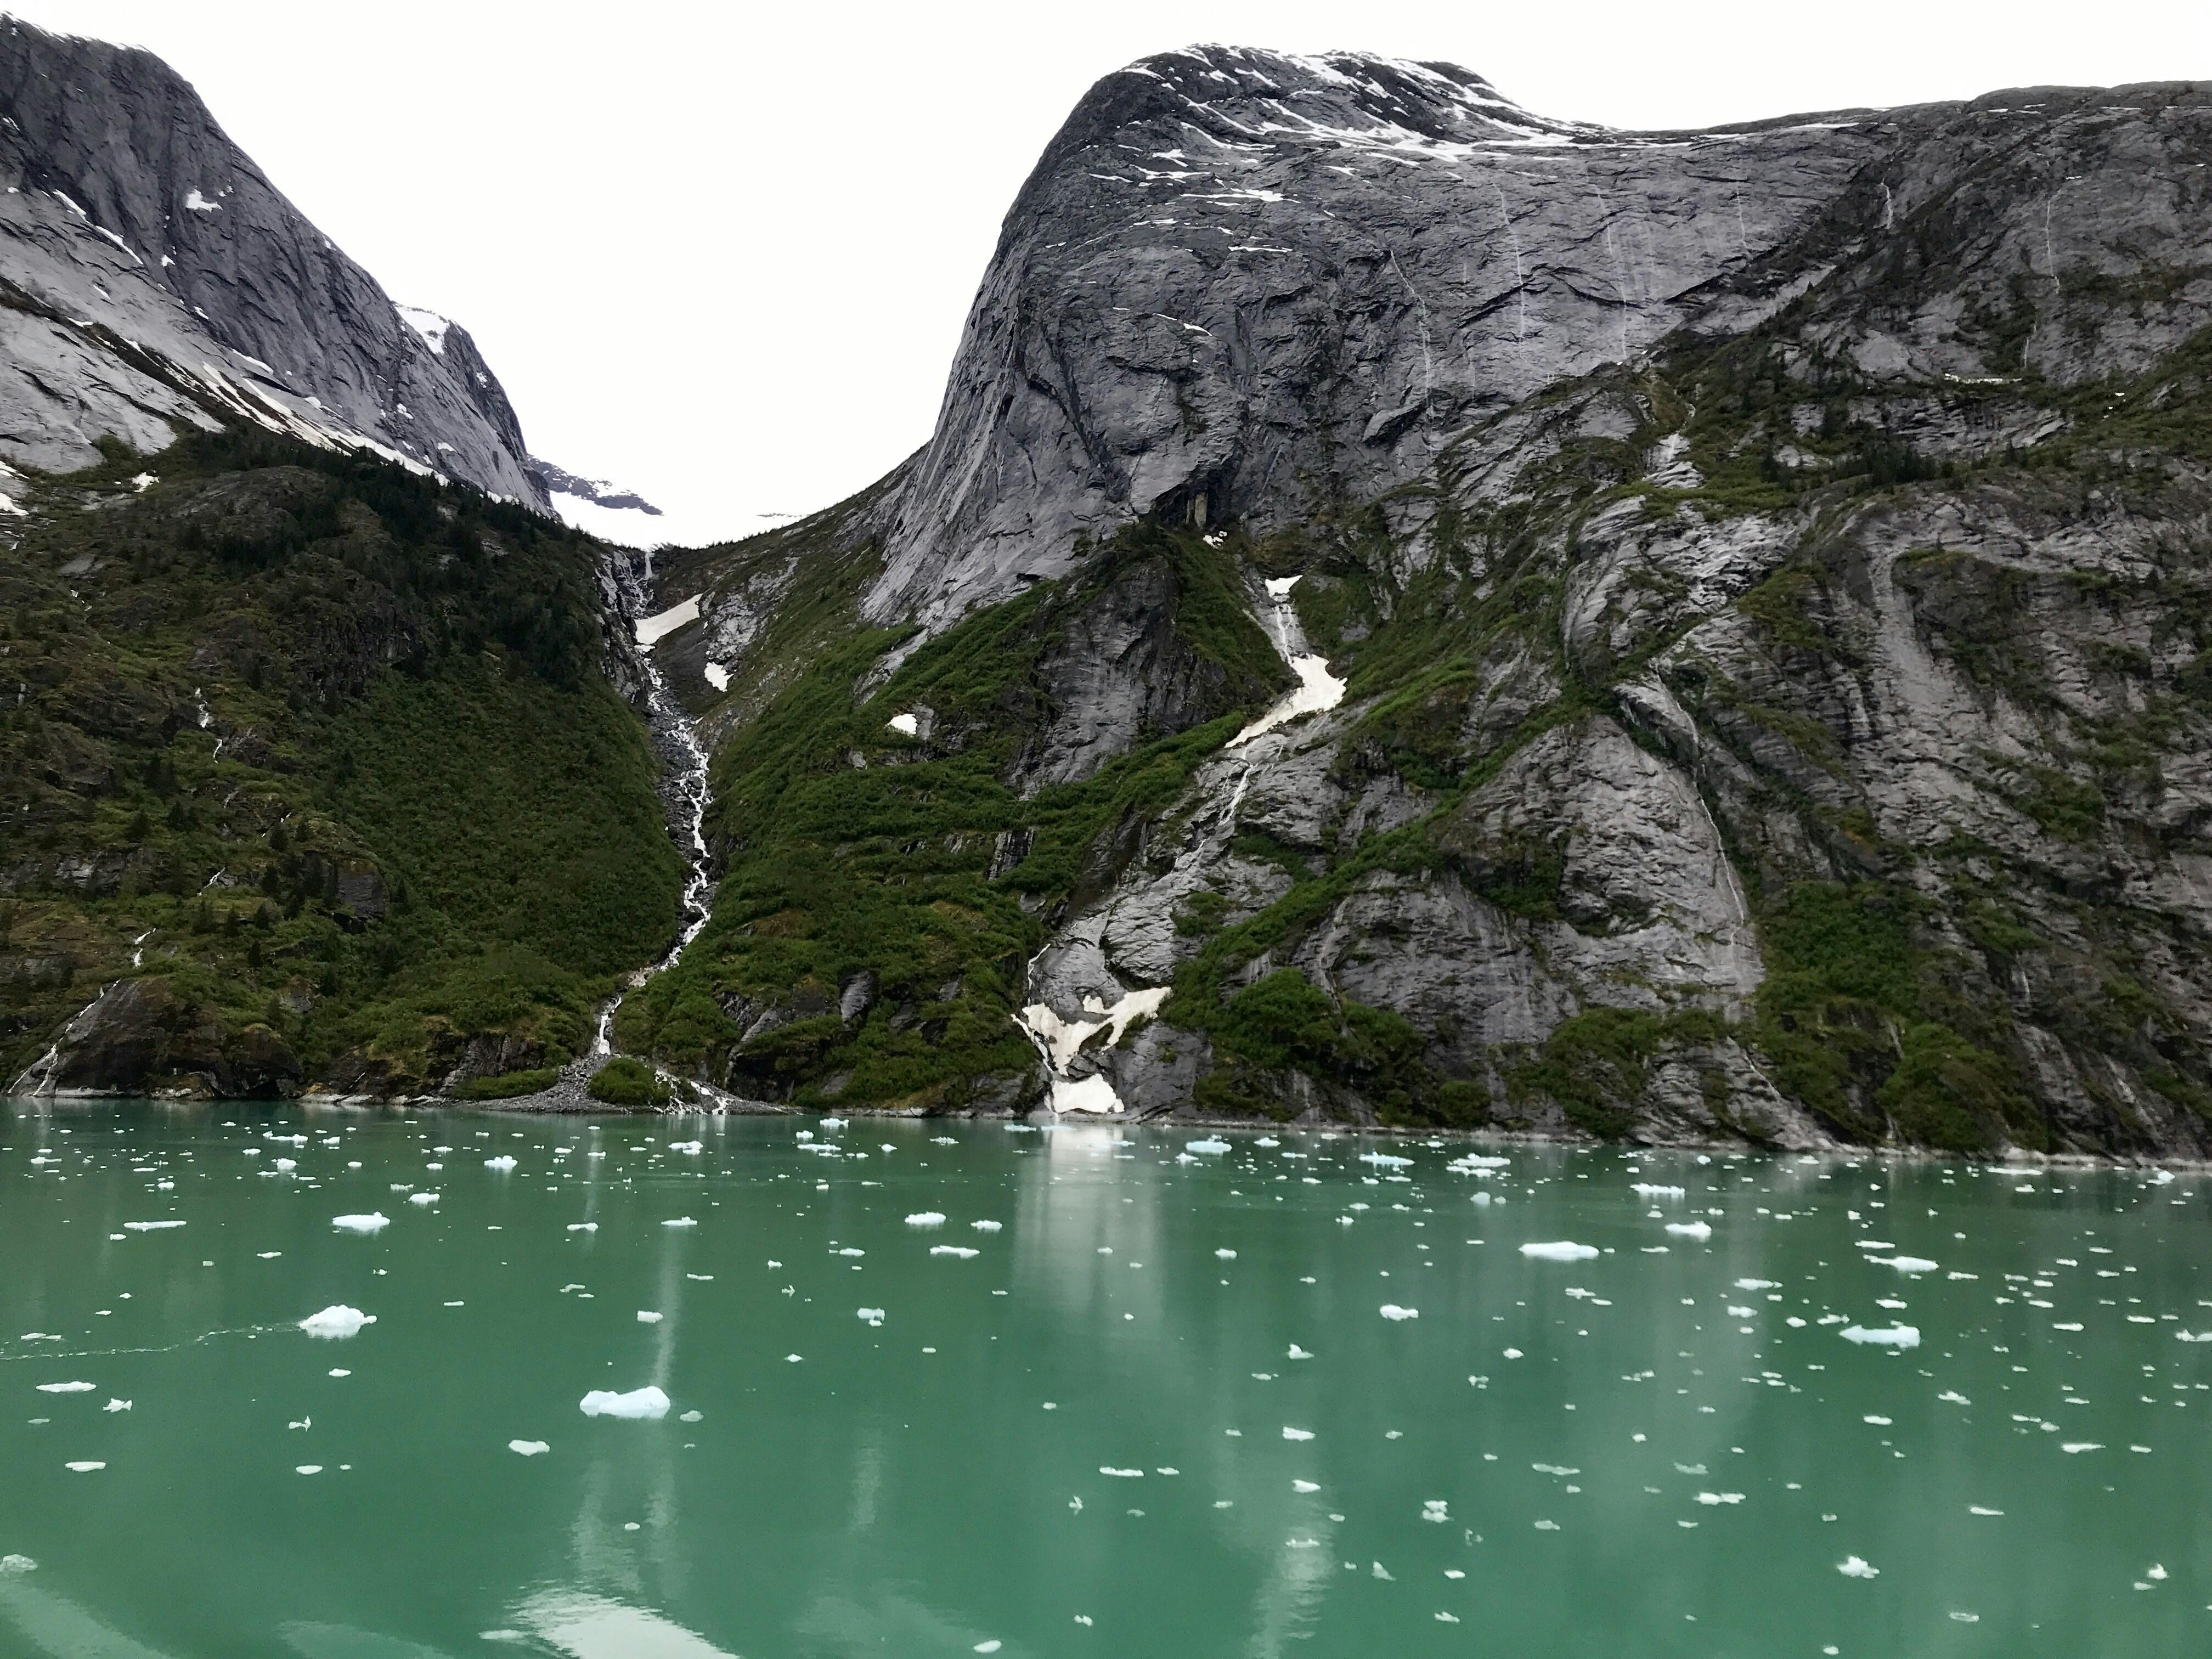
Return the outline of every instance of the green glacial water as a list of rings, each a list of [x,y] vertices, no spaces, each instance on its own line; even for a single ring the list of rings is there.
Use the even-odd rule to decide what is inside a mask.
[[[76,1659],[453,1659],[515,1652],[605,1659],[1002,1656],[2170,1656],[2212,1646],[2212,1301],[2204,1182],[2193,1176],[1409,1143],[1346,1137],[778,1119],[574,1120],[18,1104],[0,1123],[0,1655]],[[301,1322],[349,1308],[374,1322],[318,1339]]]

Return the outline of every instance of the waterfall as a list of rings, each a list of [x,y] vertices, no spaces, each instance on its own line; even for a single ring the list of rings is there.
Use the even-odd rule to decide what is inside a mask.
[[[677,940],[662,958],[630,975],[625,990],[635,990],[675,963],[710,920],[713,884],[708,872],[702,822],[708,801],[708,757],[698,740],[696,725],[676,701],[653,653],[661,637],[700,614],[696,596],[656,617],[645,614],[653,576],[653,554],[642,555],[642,570],[628,559],[616,561],[611,568],[620,600],[618,614],[632,628],[646,681],[647,721],[653,740],[667,761],[676,817],[689,866],[679,908],[682,923]],[[618,993],[600,1009],[590,1057],[602,1058],[611,1054],[611,1023],[625,993]]]

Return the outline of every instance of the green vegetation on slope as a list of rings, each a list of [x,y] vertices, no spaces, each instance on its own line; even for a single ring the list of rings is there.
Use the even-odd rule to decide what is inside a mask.
[[[1182,794],[1195,769],[1278,689],[1280,662],[1237,601],[1233,556],[1149,525],[1121,534],[1071,578],[981,611],[915,652],[878,690],[855,696],[870,671],[905,635],[864,629],[815,658],[715,754],[710,836],[728,858],[712,922],[678,965],[623,1001],[615,1030],[621,1046],[690,1066],[710,1063],[740,1087],[811,1101],[923,1107],[956,1104],[1018,1080],[1035,1053],[1012,1023],[1025,964],[1060,907],[1103,890],[1146,825]],[[1022,792],[1018,781],[1034,744],[1056,717],[1045,683],[1061,637],[1126,583],[1159,585],[1158,647],[1186,664],[1221,713],[1186,730],[1155,737],[1081,779]],[[888,721],[918,708],[930,713],[929,737],[904,737]]]
[[[429,1086],[451,1070],[496,1073],[561,1060],[586,1041],[592,1005],[620,971],[655,956],[672,931],[681,868],[653,789],[658,770],[639,723],[601,674],[594,544],[527,513],[363,457],[334,455],[257,434],[190,437],[156,458],[116,451],[100,469],[33,483],[0,598],[0,809],[12,830],[0,884],[0,1073],[10,1077],[41,1054],[62,1023],[113,981],[114,1030],[91,1045],[80,1086],[168,1086],[232,1093],[288,1091],[315,1079],[375,1090]]]

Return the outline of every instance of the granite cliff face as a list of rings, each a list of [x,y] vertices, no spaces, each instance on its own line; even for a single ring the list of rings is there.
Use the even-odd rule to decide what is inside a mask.
[[[617,1034],[712,1079],[805,1102],[945,1110],[1030,1107],[1499,1126],[1612,1135],[2202,1155],[2212,1150],[2212,88],[2017,90],[1963,104],[1786,119],[1709,133],[1618,133],[1534,117],[1452,67],[1202,48],[1147,60],[1098,83],[1052,144],[1007,218],[928,447],[883,483],[812,521],[663,564],[663,603],[700,593],[702,617],[661,648],[719,740],[713,837],[729,869],[708,933]]]
[[[434,313],[396,307],[372,277],[301,216],[222,131],[191,86],[152,54],[0,20],[0,458],[53,471],[96,464],[101,437],[118,438],[146,453],[167,447],[176,430],[246,420],[316,441],[362,445],[546,511],[514,410],[465,331]]]

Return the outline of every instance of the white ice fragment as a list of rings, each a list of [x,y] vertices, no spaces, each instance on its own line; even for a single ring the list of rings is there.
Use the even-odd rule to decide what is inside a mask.
[[[685,1142],[670,1142],[670,1151],[690,1156],[700,1155],[703,1151],[703,1143],[695,1140]]]
[[[1758,1279],[1746,1278],[1735,1281],[1733,1288],[1747,1291],[1757,1291],[1779,1288],[1778,1282]]]
[[[662,1221],[661,1224],[665,1227],[690,1227],[697,1224],[694,1218],[688,1217],[679,1217]]]
[[[92,1461],[76,1461],[66,1462],[64,1466],[70,1472],[81,1474],[104,1470],[106,1466],[104,1462]]]
[[[510,1155],[500,1155],[483,1160],[483,1167],[497,1171],[509,1171],[516,1167],[517,1160]]]
[[[588,1222],[574,1224],[566,1224],[565,1231],[571,1232],[580,1232],[591,1233],[598,1231],[598,1224]]]
[[[1686,1189],[1682,1187],[1638,1183],[1632,1186],[1631,1190],[1641,1197],[1651,1200],[1662,1199],[1680,1199],[1686,1196]]]
[[[1574,1261],[1595,1258],[1601,1254],[1598,1249],[1571,1241],[1558,1241],[1544,1243],[1527,1243],[1520,1245],[1520,1251],[1525,1256],[1534,1259],[1559,1261]]]
[[[1099,1473],[1103,1475],[1116,1478],[1143,1478],[1144,1471],[1140,1468],[1118,1468],[1102,1465]]]
[[[657,1419],[665,1415],[671,1404],[667,1395],[658,1387],[648,1385],[626,1394],[599,1389],[586,1393],[580,1403],[580,1410],[588,1417],[605,1416],[627,1419]]]
[[[1314,1357],[1312,1353],[1304,1349],[1297,1344],[1294,1342],[1290,1345],[1287,1358],[1293,1360],[1309,1359]]]
[[[1712,1228],[1703,1220],[1686,1223],[1670,1223],[1666,1224],[1664,1231],[1669,1234],[1700,1242],[1709,1240],[1712,1235]]]
[[[103,1408],[104,1413],[112,1413],[131,1411],[133,1407],[133,1401],[114,1398],[111,1398]]]
[[[375,1213],[343,1215],[333,1218],[331,1224],[337,1230],[358,1235],[374,1234],[389,1224],[389,1218],[380,1212]]]
[[[973,1259],[981,1253],[975,1249],[949,1244],[941,1244],[932,1247],[930,1254],[933,1256],[945,1256],[960,1259]]]
[[[1924,1273],[1936,1270],[1940,1265],[1934,1261],[1901,1255],[1887,1258],[1869,1256],[1867,1260],[1875,1264],[1889,1266],[1900,1272],[1911,1274]]]
[[[1886,1328],[1870,1328],[1853,1323],[1840,1333],[1844,1339],[1857,1344],[1894,1347],[1901,1349],[1917,1347],[1922,1336],[1917,1328],[1899,1324]]]
[[[704,1413],[694,1408],[680,1414],[679,1421],[689,1424],[702,1421]]]
[[[187,1224],[182,1219],[127,1222],[121,1224],[126,1231],[147,1231],[183,1227]]]
[[[36,1385],[38,1391],[54,1395],[82,1393],[93,1391],[97,1385],[90,1382],[72,1381],[61,1382]]]
[[[932,1211],[911,1213],[905,1217],[905,1224],[911,1227],[927,1229],[939,1227],[945,1224],[946,1218],[943,1213]]]
[[[408,1202],[419,1206],[425,1206],[439,1202],[440,1194],[433,1190],[410,1194]]]
[[[1696,1496],[1696,1500],[1699,1504],[1706,1506],[1734,1505],[1741,1504],[1744,1500],[1744,1493],[1700,1492]]]
[[[649,1324],[656,1324],[662,1322],[663,1316],[660,1312],[649,1310],[638,1310],[636,1314],[636,1322]]]
[[[520,1455],[527,1457],[543,1455],[550,1450],[549,1442],[514,1439],[508,1443],[509,1449]]]
[[[1185,1150],[1193,1153],[1210,1155],[1225,1154],[1231,1151],[1231,1144],[1216,1138],[1207,1138],[1187,1142]]]
[[[1859,1579],[1870,1579],[1879,1575],[1880,1571],[1858,1556],[1853,1555],[1837,1565],[1837,1571],[1844,1576]]]
[[[0,1557],[0,1576],[15,1576],[27,1573],[36,1570],[36,1563],[33,1559],[17,1553]]]
[[[1407,1168],[1412,1166],[1413,1160],[1396,1155],[1379,1152],[1366,1152],[1359,1155],[1359,1161],[1381,1168],[1390,1169]]]
[[[2071,1455],[2105,1449],[2102,1443],[2083,1442],[2073,1442],[2061,1443],[2061,1450]]]
[[[1311,1441],[1315,1437],[1313,1431],[1285,1425],[1282,1430],[1282,1437],[1285,1441],[1297,1442]]]
[[[1381,1316],[1387,1320],[1395,1322],[1419,1318],[1419,1310],[1387,1304],[1380,1308]]]
[[[857,1310],[857,1317],[872,1327],[881,1326],[885,1317],[885,1310],[863,1307]]]
[[[1234,1249],[1221,1248],[1215,1250],[1214,1254],[1218,1259],[1224,1261],[1237,1260],[1237,1253]]]
[[[348,1306],[341,1304],[329,1307],[299,1322],[299,1328],[312,1338],[328,1340],[351,1338],[368,1324],[375,1322],[375,1317]]]
[[[1002,1231],[1003,1224],[994,1220],[983,1219],[975,1221],[970,1224],[972,1230],[989,1233],[995,1233]]]

